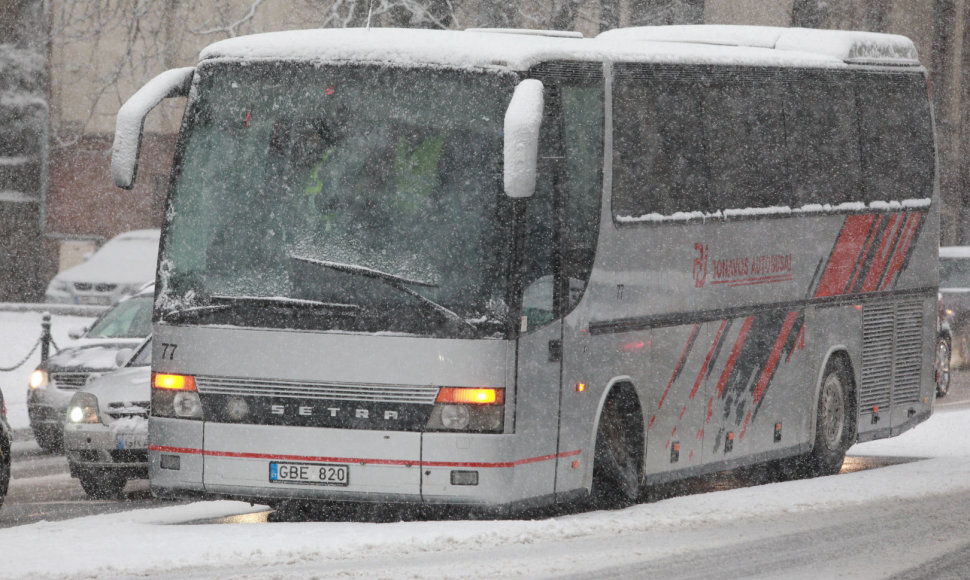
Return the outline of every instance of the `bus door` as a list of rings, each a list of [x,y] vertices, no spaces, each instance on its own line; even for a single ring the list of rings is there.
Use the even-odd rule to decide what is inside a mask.
[[[581,486],[584,445],[591,427],[585,418],[589,397],[585,394],[576,399],[576,373],[582,374],[590,359],[581,326],[586,310],[582,307],[594,261],[601,209],[604,119],[602,64],[560,63],[537,73],[546,88],[536,198],[529,200],[532,219],[526,221],[533,232],[526,236],[525,271],[530,272],[541,260],[545,269],[526,276],[523,297],[523,320],[542,327],[521,334],[519,345],[519,385],[526,379],[543,382],[541,408],[528,409],[518,404],[519,417],[526,412],[535,412],[542,417],[543,432],[555,461],[548,462],[555,471],[555,491],[571,490]],[[543,305],[542,315],[532,308],[538,303]],[[542,283],[530,286],[529,281],[542,279]],[[561,482],[563,471],[570,477]]]

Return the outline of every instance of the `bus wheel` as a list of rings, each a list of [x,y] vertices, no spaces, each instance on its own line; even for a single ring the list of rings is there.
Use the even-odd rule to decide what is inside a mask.
[[[592,498],[595,508],[620,508],[636,503],[640,498],[643,479],[643,444],[644,440],[642,414],[635,396],[630,387],[620,387],[609,395],[602,412],[596,438],[593,473]]]
[[[855,440],[856,424],[851,378],[846,364],[842,358],[833,357],[828,364],[823,379],[818,401],[816,431],[813,449],[804,459],[804,468],[809,476],[829,475],[837,473],[841,468],[847,450]]]

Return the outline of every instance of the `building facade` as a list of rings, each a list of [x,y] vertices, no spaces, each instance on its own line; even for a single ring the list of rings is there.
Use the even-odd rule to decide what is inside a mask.
[[[964,33],[970,20],[970,0],[848,0],[843,3],[819,0],[530,0],[516,4],[498,0],[371,0],[216,0],[204,3],[181,0],[1,0],[17,9],[0,11],[0,67],[6,50],[28,51],[38,57],[17,59],[27,70],[20,76],[32,79],[25,90],[40,103],[14,110],[9,107],[7,75],[0,83],[0,114],[41,120],[20,138],[0,142],[0,300],[41,298],[44,284],[57,270],[72,265],[106,239],[126,230],[159,226],[182,102],[166,102],[147,119],[137,187],[129,192],[114,187],[108,171],[115,116],[122,102],[145,82],[165,69],[195,64],[200,48],[219,39],[250,33],[301,28],[348,26],[405,26],[464,28],[484,26],[571,29],[595,36],[600,30],[622,26],[689,23],[742,24],[871,30],[906,35],[914,40],[932,78],[941,164],[944,244],[970,243],[970,175],[964,160],[970,146],[970,112],[970,37]]]

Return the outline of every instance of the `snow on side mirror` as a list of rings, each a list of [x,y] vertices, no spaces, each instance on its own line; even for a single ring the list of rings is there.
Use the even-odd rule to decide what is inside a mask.
[[[515,199],[529,198],[534,194],[536,182],[539,137],[544,103],[542,82],[534,79],[528,79],[518,83],[505,115],[504,124],[504,186],[506,195]]]
[[[82,337],[87,331],[89,327],[75,327],[70,329],[68,333],[68,337],[73,340],[76,340]]]
[[[116,352],[115,360],[115,364],[118,368],[124,366],[131,357],[135,349],[127,348],[123,348]]]
[[[161,101],[167,98],[187,96],[195,69],[191,67],[167,70],[152,79],[127,100],[118,113],[112,153],[111,172],[115,184],[120,188],[131,189],[134,185],[136,176],[140,146],[145,118]]]

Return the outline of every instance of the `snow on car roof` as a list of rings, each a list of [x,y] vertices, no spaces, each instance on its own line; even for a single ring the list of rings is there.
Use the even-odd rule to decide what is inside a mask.
[[[945,247],[940,247],[939,252],[940,258],[963,259],[970,259],[970,246],[947,246]]]
[[[594,38],[546,34],[542,31],[469,30],[465,31],[374,28],[323,29],[277,32],[232,38],[215,43],[203,49],[199,59],[338,61],[472,68],[496,68],[524,70],[542,62],[567,60],[586,61],[629,60],[647,62],[677,62],[817,67],[844,67],[853,62],[880,62],[888,64],[918,64],[914,44],[903,36],[873,33],[743,26],[670,26],[630,28],[605,32]]]

